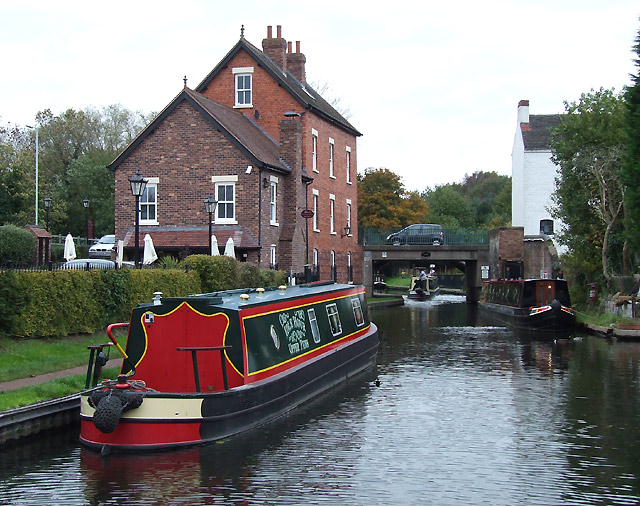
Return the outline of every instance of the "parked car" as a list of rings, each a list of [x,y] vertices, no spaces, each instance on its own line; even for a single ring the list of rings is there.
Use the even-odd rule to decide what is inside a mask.
[[[75,259],[66,262],[60,266],[60,269],[70,269],[81,270],[100,269],[104,270],[116,268],[116,264],[114,261],[103,259]],[[122,262],[122,268],[132,268],[135,266],[134,262],[129,261]]]
[[[442,225],[434,224],[413,224],[397,232],[390,234],[386,239],[386,243],[397,245],[439,245],[444,243],[444,237]]]
[[[105,235],[100,238],[97,243],[91,246],[88,254],[89,258],[104,258],[111,259],[111,253],[114,248],[115,244],[115,235]]]
[[[103,270],[115,268],[115,262],[110,260],[102,259],[75,259],[66,262],[59,267],[62,269],[72,269],[76,270],[95,269],[103,269]]]

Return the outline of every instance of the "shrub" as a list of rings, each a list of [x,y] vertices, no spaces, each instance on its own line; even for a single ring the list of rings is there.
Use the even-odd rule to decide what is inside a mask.
[[[238,288],[240,287],[238,272],[238,262],[233,258],[226,256],[190,255],[183,260],[184,265],[189,269],[195,270],[200,277],[202,290],[206,293]]]
[[[239,283],[240,287],[245,288],[253,288],[263,286],[262,283],[263,279],[261,276],[260,268],[256,264],[250,263],[241,263],[238,270],[239,278]]]
[[[24,305],[23,292],[19,290],[15,271],[5,271],[0,273],[0,307],[2,307],[2,311],[0,311],[0,337],[4,337],[11,336],[15,327],[17,321],[22,307]]]
[[[266,287],[273,286],[277,286],[282,285],[286,283],[286,276],[284,271],[263,269],[260,272],[260,277],[261,281],[260,286]]]
[[[5,265],[9,262],[20,264],[34,263],[36,251],[36,238],[27,230],[11,224],[0,226],[0,265]]]

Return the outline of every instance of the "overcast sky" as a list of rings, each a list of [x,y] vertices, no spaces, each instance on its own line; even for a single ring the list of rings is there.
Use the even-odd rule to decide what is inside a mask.
[[[363,134],[357,145],[357,169],[385,167],[400,175],[406,188],[419,191],[440,184],[458,182],[478,169],[511,175],[511,154],[518,101],[529,99],[531,114],[550,114],[564,111],[563,100],[577,101],[581,94],[600,87],[620,89],[630,83],[629,73],[636,73],[631,49],[640,26],[640,3],[636,0],[523,0],[383,2],[325,0],[321,2],[247,0],[238,2],[196,0],[164,1],[112,0],[108,2],[78,1],[0,0],[0,46],[2,50],[0,89],[0,124],[33,124],[35,113],[49,107],[55,115],[69,108],[101,107],[118,103],[131,110],[160,111],[182,90],[184,75],[193,89],[240,38],[240,26],[245,25],[245,39],[260,48],[268,26],[281,25],[284,39],[300,42],[306,58],[307,81],[329,85],[328,98],[339,98],[342,106],[350,111],[349,121]]]

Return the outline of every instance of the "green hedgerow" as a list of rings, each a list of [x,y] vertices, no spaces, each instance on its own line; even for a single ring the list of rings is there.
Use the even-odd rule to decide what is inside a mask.
[[[0,226],[0,265],[5,265],[10,262],[20,264],[33,263],[36,251],[36,239],[28,230],[9,224]]]

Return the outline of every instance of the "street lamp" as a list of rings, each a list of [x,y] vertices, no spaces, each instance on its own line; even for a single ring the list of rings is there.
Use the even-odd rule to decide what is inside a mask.
[[[346,237],[344,236],[349,236],[351,233],[351,228],[349,224],[346,224],[348,225],[344,227],[344,234],[341,234],[341,238]]]
[[[46,229],[48,232],[49,224],[49,213],[51,205],[52,200],[49,196],[44,199],[44,203],[46,211]]]
[[[82,202],[85,209],[86,232],[87,243],[88,245],[89,233],[89,226],[88,211],[90,200],[86,197],[85,197]]]
[[[213,197],[211,193],[208,198],[204,199],[204,203],[206,211],[209,215],[209,255],[213,255],[212,248],[212,216],[215,212],[218,203]]]
[[[139,171],[135,175],[129,178],[130,186],[132,194],[136,198],[135,217],[135,267],[140,268],[139,261],[139,199],[144,193],[148,180],[142,177]]]
[[[35,130],[35,225],[38,225],[38,170],[39,172],[38,165],[39,151],[38,132],[38,128],[37,123],[35,126],[25,125],[27,128],[31,128]]]

